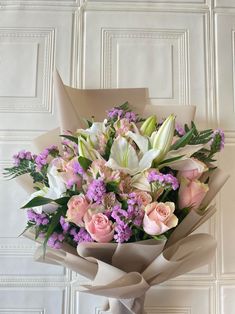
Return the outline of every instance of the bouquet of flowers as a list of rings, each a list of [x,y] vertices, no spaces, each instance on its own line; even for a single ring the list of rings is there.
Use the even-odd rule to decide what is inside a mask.
[[[68,133],[62,136],[62,143],[63,147],[61,151],[55,145],[45,148],[40,154],[34,155],[26,150],[14,155],[14,166],[6,169],[6,175],[14,177],[27,173],[31,175],[36,190],[30,197],[29,201],[22,207],[27,208],[28,221],[27,228],[34,227],[36,237],[44,238],[44,243],[53,248],[61,248],[63,241],[75,247],[82,242],[118,243],[139,241],[149,239],[167,239],[174,229],[191,210],[199,208],[201,203],[209,189],[208,185],[209,175],[216,168],[213,164],[215,154],[223,148],[224,136],[221,130],[205,130],[199,132],[193,122],[191,126],[186,126],[175,125],[175,118],[172,114],[163,121],[157,121],[155,114],[144,120],[130,110],[127,103],[108,111],[107,118],[102,122],[88,121],[88,129],[78,129],[75,134]]]
[[[28,151],[21,151],[14,156],[14,166],[5,169],[5,175],[12,178],[28,174],[32,179],[34,191],[22,208],[27,209],[27,235],[42,244],[37,253],[37,259],[66,266],[93,280],[92,285],[83,285],[83,291],[109,297],[109,305],[113,313],[142,313],[144,296],[149,287],[179,275],[209,262],[215,251],[215,241],[208,235],[203,234],[188,236],[215,212],[214,206],[208,207],[212,199],[227,179],[215,165],[215,154],[224,147],[224,133],[220,130],[198,130],[194,123],[182,125],[175,121],[174,113],[160,119],[154,114],[145,118],[132,111],[127,102],[107,111],[107,117],[101,122],[95,121],[93,117],[86,120],[87,128],[80,128],[73,132],[68,131],[61,135],[62,146],[51,145],[36,155]]]

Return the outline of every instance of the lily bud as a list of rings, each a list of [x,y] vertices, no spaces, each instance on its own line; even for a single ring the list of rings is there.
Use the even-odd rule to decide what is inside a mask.
[[[170,149],[171,146],[175,128],[175,117],[174,115],[170,115],[163,123],[157,132],[154,132],[151,137],[151,141],[152,145],[153,148],[159,150],[160,153],[154,161],[159,162],[164,159],[164,158]]]
[[[153,115],[149,117],[145,120],[140,129],[141,133],[146,136],[151,136],[151,135],[156,129],[156,124],[157,120],[156,115]]]
[[[78,140],[78,149],[79,155],[86,158],[90,160],[95,160],[97,159],[95,154],[92,148],[84,139],[80,137]]]

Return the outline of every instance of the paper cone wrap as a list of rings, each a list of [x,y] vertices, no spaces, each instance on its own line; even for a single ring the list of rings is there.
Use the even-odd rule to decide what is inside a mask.
[[[115,243],[80,243],[76,250],[65,244],[59,251],[48,247],[44,257],[43,246],[39,247],[35,253],[35,259],[41,262],[62,265],[91,280],[90,284],[80,286],[80,291],[87,293],[108,297],[104,310],[109,310],[114,314],[144,313],[144,297],[150,287],[181,275],[203,265],[210,263],[215,252],[216,246],[215,240],[209,234],[201,234],[189,235],[214,214],[215,210],[214,206],[207,207],[216,194],[228,178],[219,169],[212,177],[210,191],[203,201],[206,211],[191,211],[183,221],[176,227],[168,241],[149,240],[132,243],[119,244]],[[80,90],[71,88],[64,85],[56,71],[54,77],[56,105],[59,109],[60,131],[69,130],[73,131],[84,126],[82,117],[88,118],[94,115],[97,121],[105,119],[106,110],[115,105],[120,105],[127,100],[141,114],[145,116],[157,113],[159,119],[172,113],[176,114],[178,120],[184,123],[189,123],[194,119],[195,107],[191,106],[152,106],[147,104],[147,89]],[[47,143],[54,144],[57,140],[58,130],[54,130],[36,139],[33,144],[40,150]],[[24,235],[29,238],[34,239],[34,230],[28,230]],[[24,186],[27,190],[27,181],[23,176]]]

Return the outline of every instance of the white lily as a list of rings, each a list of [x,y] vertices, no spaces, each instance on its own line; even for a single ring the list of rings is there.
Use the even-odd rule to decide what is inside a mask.
[[[104,122],[93,122],[91,127],[84,130],[85,129],[78,129],[76,133],[78,136],[83,135],[88,139],[92,147],[96,148],[99,142],[98,136],[103,133],[103,134],[107,133],[108,129],[107,125],[106,127],[107,120],[102,121]]]
[[[93,161],[97,159],[97,158],[100,159],[100,157],[97,151],[92,147],[90,143],[85,140],[84,138],[80,137],[78,139],[78,149],[79,155]]]
[[[114,170],[120,170],[131,175],[134,175],[145,170],[150,168],[154,159],[160,154],[159,150],[155,149],[151,149],[144,153],[140,160],[135,150],[132,145],[128,142],[126,138],[120,136],[114,140],[111,150],[110,157],[106,165]]]
[[[38,196],[44,197],[46,198],[57,199],[63,196],[63,195],[66,191],[66,186],[63,180],[63,179],[55,166],[51,164],[48,168],[48,172],[47,174],[49,187],[43,186],[40,190],[33,193],[28,200],[27,203],[34,198]],[[58,207],[59,206],[55,203],[51,203],[47,204],[34,207],[33,208],[34,211],[39,214],[43,212],[47,213],[51,213],[55,211]]]
[[[150,138],[150,141],[153,148],[160,149],[161,153],[155,160],[155,162],[159,162],[164,159],[170,148],[171,147],[175,129],[175,117],[174,115],[170,115],[163,123],[159,129],[158,131],[153,132]]]

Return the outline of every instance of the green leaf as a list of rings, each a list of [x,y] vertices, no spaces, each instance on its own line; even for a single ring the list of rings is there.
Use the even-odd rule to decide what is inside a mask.
[[[44,253],[45,253],[46,247],[47,242],[50,237],[51,236],[58,225],[60,220],[60,217],[65,214],[66,210],[67,210],[67,206],[63,206],[59,208],[52,218],[52,219],[48,228],[43,245],[44,249]]]
[[[105,160],[108,160],[110,155],[111,149],[113,142],[113,137],[110,137],[107,142],[105,149],[105,151],[104,156],[103,156]]]
[[[79,156],[78,159],[79,164],[80,164],[84,171],[86,171],[90,166],[92,162],[92,161],[86,158],[87,157]]]
[[[78,138],[70,135],[61,135],[59,136],[67,139],[70,140],[70,141],[75,143],[78,144]]]
[[[54,200],[53,201],[59,205],[67,205],[68,201],[69,201],[70,197],[66,196],[64,197],[62,197],[58,199]]]
[[[187,145],[190,141],[192,137],[194,132],[194,128],[193,128],[189,131],[177,141],[171,146],[170,150],[176,150]]]
[[[121,110],[127,111],[129,108],[129,104],[127,100],[126,102],[119,106],[118,108],[123,109]]]
[[[118,192],[118,183],[113,181],[109,182],[106,184],[106,191],[109,192]]]
[[[167,159],[160,162],[159,165],[163,165],[163,167],[165,163],[166,164],[173,162],[182,158],[183,156],[184,158],[184,155],[180,155],[182,156],[179,156]]]
[[[47,198],[40,196],[38,196],[36,197],[31,200],[25,205],[22,208],[22,209],[27,208],[29,208],[43,205],[51,203],[51,202],[55,200],[53,200],[49,198]]]

